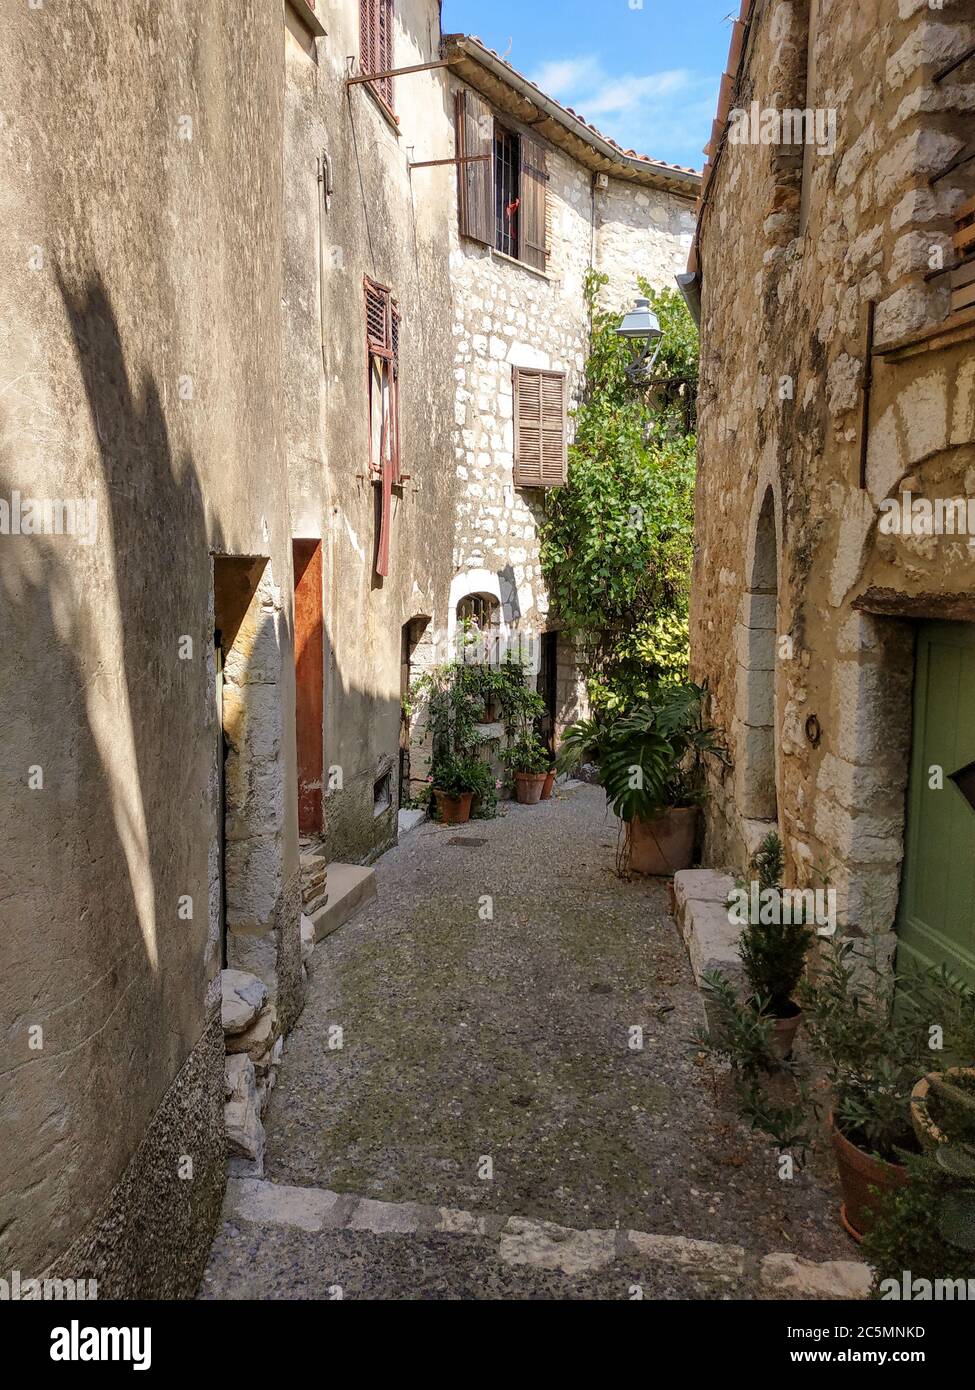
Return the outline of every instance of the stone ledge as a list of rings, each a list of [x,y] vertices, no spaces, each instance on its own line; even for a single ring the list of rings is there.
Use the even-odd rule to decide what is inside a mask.
[[[328,867],[328,901],[314,913],[308,914],[314,926],[316,944],[330,935],[346,922],[364,904],[377,896],[374,867],[333,862]]]
[[[696,984],[700,989],[705,972],[720,970],[738,991],[744,988],[745,977],[737,946],[740,928],[728,920],[727,899],[735,884],[731,875],[703,869],[678,871],[674,879],[674,914],[688,953]],[[716,1021],[709,1016],[709,1026],[714,1026]],[[705,996],[705,1010],[708,1014],[708,1003]]]

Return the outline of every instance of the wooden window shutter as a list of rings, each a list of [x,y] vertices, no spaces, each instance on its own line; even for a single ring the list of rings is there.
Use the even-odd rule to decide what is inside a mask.
[[[387,71],[394,68],[394,0],[375,0],[379,7],[377,46],[377,71]],[[379,93],[388,108],[393,110],[393,79],[389,76],[378,83]]]
[[[546,216],[548,175],[547,166],[547,153],[545,147],[530,137],[524,135],[521,140],[521,182],[520,193],[521,259],[536,269],[546,270]]]
[[[359,58],[360,70],[365,74],[376,70],[375,62],[376,36],[378,28],[378,0],[359,0],[360,34],[360,53]]]
[[[495,237],[494,182],[494,124],[491,109],[476,93],[465,87],[456,93],[455,104],[456,156],[488,156],[479,160],[458,164],[458,190],[459,224],[461,234],[488,245],[493,245]]]
[[[552,487],[565,484],[567,471],[567,438],[566,379],[564,374],[515,367],[513,380],[514,402],[514,458],[513,483],[520,487]]]

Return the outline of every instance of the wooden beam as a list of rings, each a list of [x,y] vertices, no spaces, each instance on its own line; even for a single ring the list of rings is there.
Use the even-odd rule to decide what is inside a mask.
[[[362,84],[447,67],[453,65],[454,59],[442,59],[432,62],[365,74],[357,74],[346,79],[346,86]]]

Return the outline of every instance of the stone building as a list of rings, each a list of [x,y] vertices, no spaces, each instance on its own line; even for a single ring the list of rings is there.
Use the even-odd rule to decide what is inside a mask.
[[[325,9],[306,0],[160,0],[152,5],[83,0],[72,7],[17,6],[0,57],[3,212],[0,427],[0,581],[2,585],[3,869],[0,988],[0,1267],[25,1274],[97,1279],[100,1295],[182,1296],[196,1287],[228,1171],[260,1172],[265,1107],[285,1036],[299,1013],[316,926],[301,910],[330,910],[336,860],[362,865],[395,841],[401,785],[409,771],[400,702],[417,664],[441,652],[460,616],[502,599],[504,624],[534,631],[550,627],[537,558],[538,481],[558,482],[587,339],[582,277],[590,265],[608,271],[613,302],[626,306],[639,272],[662,284],[687,252],[695,175],[622,152],[470,39],[442,40],[436,0],[344,0]],[[457,156],[458,96],[483,112],[482,192],[505,160],[509,180],[533,169],[531,201],[536,245],[508,218],[503,245],[461,234]],[[516,474],[514,371],[557,383],[557,439],[543,478]],[[570,655],[560,656],[565,703],[575,691]],[[521,418],[521,467],[530,467],[528,415]]]
[[[549,733],[555,734],[582,711],[585,695],[572,644],[560,634],[549,604],[539,559],[538,524],[547,487],[564,482],[572,411],[579,400],[590,334],[584,281],[591,270],[609,277],[601,293],[606,307],[626,311],[637,294],[637,275],[662,288],[683,264],[694,224],[693,203],[700,180],[695,172],[623,151],[575,114],[550,98],[474,37],[446,36],[443,52],[450,61],[449,104],[455,116],[457,153],[465,158],[456,185],[458,203],[449,221],[455,430],[452,462],[460,487],[455,516],[453,570],[445,628],[452,637],[460,614],[475,610],[505,636],[517,636],[538,671],[539,687],[547,700]]]
[[[692,607],[692,659],[696,676],[709,680],[714,718],[728,733],[735,766],[715,781],[707,818],[706,862],[741,869],[769,828],[779,828],[795,882],[814,885],[825,876],[837,889],[842,930],[875,937],[887,952],[900,942],[900,960],[942,961],[975,978],[975,506],[975,308],[972,223],[975,210],[975,28],[970,5],[956,0],[746,0],[736,23],[708,153],[695,244],[683,286],[700,300],[702,347],[696,553]]]

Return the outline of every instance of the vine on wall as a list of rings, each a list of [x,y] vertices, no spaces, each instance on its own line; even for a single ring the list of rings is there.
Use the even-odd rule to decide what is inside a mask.
[[[576,438],[570,450],[567,485],[549,492],[541,532],[541,560],[553,608],[581,654],[594,712],[625,709],[648,697],[655,683],[685,681],[688,669],[688,608],[693,532],[693,495],[696,455],[695,414],[698,348],[697,331],[678,291],[655,291],[640,281],[665,335],[651,380],[634,384],[625,374],[635,352],[632,345],[615,334],[623,315],[598,308],[597,297],[608,277],[590,271],[585,288],[592,324],[584,399],[576,414]]]

